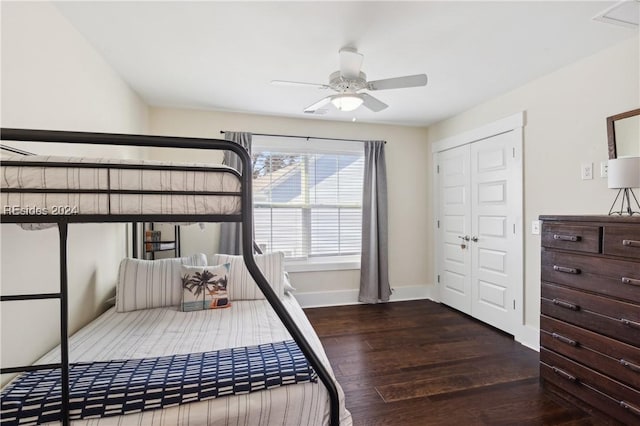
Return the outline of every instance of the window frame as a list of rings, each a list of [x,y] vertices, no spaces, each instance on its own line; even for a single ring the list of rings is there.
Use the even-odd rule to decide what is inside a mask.
[[[309,140],[305,138],[269,136],[254,135],[252,143],[252,161],[255,155],[262,152],[283,152],[289,154],[299,154],[303,155],[312,154],[352,155],[356,154],[364,157],[364,145],[359,141]],[[285,267],[290,272],[302,272],[340,270],[355,270],[360,268],[361,250],[355,253],[328,255],[319,255],[303,257],[285,257]],[[311,215],[314,208],[308,202],[297,205],[279,206],[283,208],[302,208],[303,232],[303,243],[308,254],[311,248]],[[362,198],[359,203],[336,203],[332,205],[320,205],[315,208],[317,210],[323,207],[340,209],[344,208],[362,209]],[[278,208],[277,203],[255,202],[255,192],[252,201],[254,212],[261,207],[270,208]],[[309,169],[308,157],[305,157],[305,168]]]

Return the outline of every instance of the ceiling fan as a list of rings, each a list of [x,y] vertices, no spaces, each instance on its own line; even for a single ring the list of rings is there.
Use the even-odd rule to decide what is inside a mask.
[[[385,109],[388,105],[367,93],[361,92],[365,90],[371,91],[424,86],[428,83],[426,74],[422,74],[370,81],[366,81],[366,75],[361,70],[363,55],[357,52],[356,48],[345,47],[339,50],[340,64],[340,70],[329,75],[329,84],[323,84],[275,80],[270,83],[275,85],[309,87],[313,87],[321,89],[331,89],[338,93],[324,98],[305,108],[304,113],[314,113],[331,102],[339,111],[353,111],[362,105],[375,112]]]

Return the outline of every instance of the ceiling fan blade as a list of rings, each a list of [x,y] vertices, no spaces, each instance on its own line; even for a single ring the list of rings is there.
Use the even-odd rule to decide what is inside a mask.
[[[359,94],[363,100],[363,105],[374,112],[378,112],[388,107],[389,106],[376,98],[366,93]]]
[[[324,98],[305,108],[304,111],[306,113],[313,113],[324,106],[328,104],[331,100],[331,96],[329,96]]]
[[[350,79],[357,79],[360,75],[360,71],[363,60],[363,55],[359,53],[353,48],[345,47],[339,50],[340,60],[340,74],[343,78]]]
[[[321,89],[325,89],[329,88],[329,86],[325,84],[314,83],[300,82],[289,81],[277,80],[273,80],[272,79],[271,84],[281,86],[305,87],[312,87]]]
[[[373,81],[367,83],[367,90],[382,90],[402,88],[417,87],[426,85],[428,80],[426,74],[418,74],[420,75],[415,75],[393,78],[379,80]]]

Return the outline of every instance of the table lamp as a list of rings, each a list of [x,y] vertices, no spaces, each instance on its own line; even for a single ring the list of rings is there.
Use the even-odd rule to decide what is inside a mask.
[[[623,157],[608,160],[608,188],[619,189],[618,193],[609,211],[609,215],[622,215],[627,214],[631,216],[635,214],[640,214],[640,204],[633,191],[632,188],[640,188],[640,157]],[[618,210],[616,204],[621,197],[621,203]],[[634,200],[635,206],[631,205]]]

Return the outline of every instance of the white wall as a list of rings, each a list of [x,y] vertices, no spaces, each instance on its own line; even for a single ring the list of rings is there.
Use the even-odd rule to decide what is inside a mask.
[[[309,119],[299,119],[231,113],[159,108],[152,108],[150,114],[150,129],[153,134],[215,138],[223,138],[219,131],[226,130],[310,136],[364,139],[383,139],[388,141],[386,146],[389,194],[389,229],[390,279],[391,285],[401,296],[407,287],[420,286],[422,296],[427,294],[427,285],[432,285],[431,225],[428,192],[430,176],[428,166],[431,154],[426,139],[426,130],[420,128],[356,123],[332,122]],[[298,293],[333,291],[346,291],[344,300],[357,300],[356,290],[359,286],[359,271],[347,271],[291,273],[291,280]],[[210,246],[215,250],[215,242]],[[192,232],[201,232],[195,228]]]
[[[607,189],[607,180],[599,177],[600,161],[607,161],[606,117],[639,107],[640,101],[639,43],[636,36],[525,85],[513,91],[484,103],[468,111],[429,127],[428,139],[431,143],[481,126],[520,111],[526,111],[526,123],[524,129],[525,292],[525,323],[535,329],[539,328],[540,266],[540,237],[530,233],[530,223],[543,214],[606,214],[616,193]],[[593,162],[596,177],[592,180],[581,180],[580,171],[583,162]]]
[[[3,127],[135,133],[147,133],[147,107],[140,99],[112,70],[50,3],[20,2],[2,2],[2,68],[1,123]],[[75,331],[106,308],[104,302],[113,292],[119,262],[126,254],[127,247],[125,225],[101,224],[69,225],[69,242],[70,330]],[[25,231],[12,224],[3,224],[1,228],[1,275],[2,295],[59,291],[58,240],[57,230]],[[31,363],[59,342],[58,315],[58,301],[2,302],[1,366],[6,367]],[[131,156],[141,154],[123,148],[105,149],[84,146],[46,147],[41,144],[13,144],[36,153],[97,156]]]

